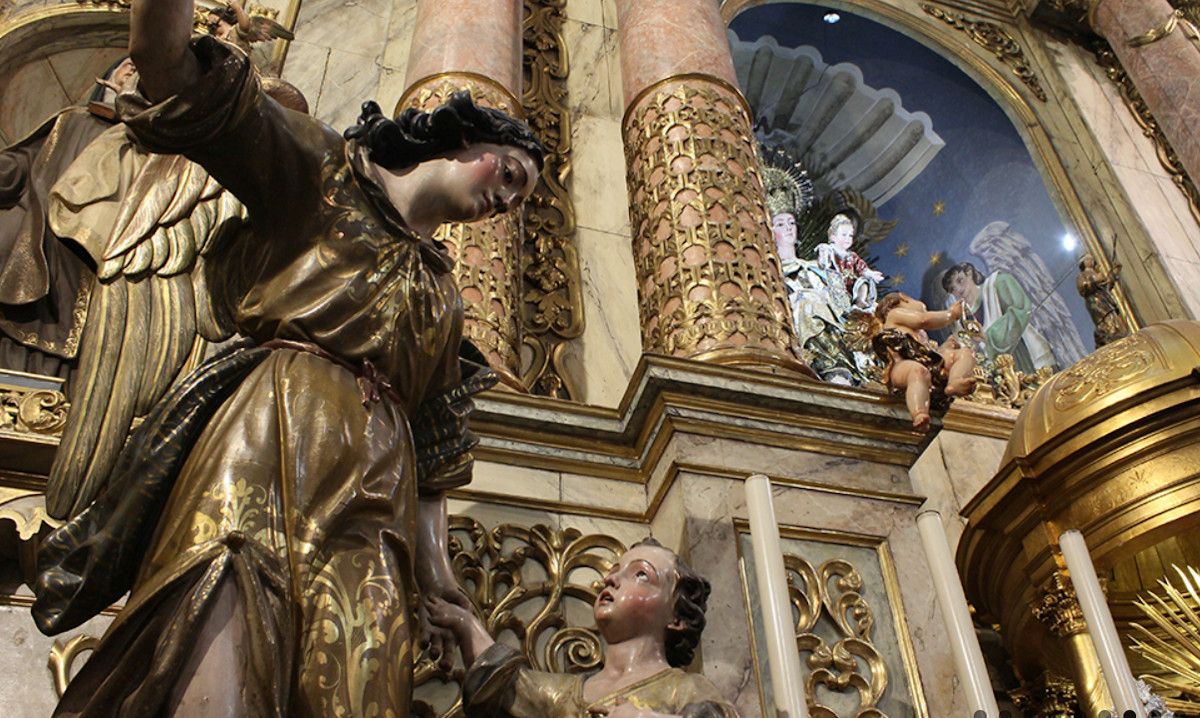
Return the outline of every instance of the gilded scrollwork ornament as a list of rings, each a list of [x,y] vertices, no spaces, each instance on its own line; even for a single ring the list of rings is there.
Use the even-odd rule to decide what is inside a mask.
[[[1103,396],[1137,379],[1159,363],[1151,342],[1142,334],[1138,333],[1102,347],[1064,372],[1058,381],[1054,398],[1054,408],[1060,411],[1067,411],[1083,403]]]
[[[1010,33],[997,23],[972,19],[960,13],[947,11],[930,4],[925,3],[920,6],[929,15],[966,34],[971,40],[993,54],[996,58],[1009,67],[1014,75],[1022,82],[1037,99],[1043,102],[1047,101],[1047,95],[1037,74],[1030,65],[1020,44]]]
[[[34,389],[0,383],[0,431],[49,436],[60,436],[65,425],[70,405],[62,391],[50,389]]]
[[[888,686],[887,664],[873,642],[874,618],[873,609],[861,593],[864,586],[862,576],[849,561],[833,558],[815,567],[804,558],[786,553],[783,558],[788,577],[788,593],[796,619],[797,644],[808,669],[806,693],[809,698],[810,715],[816,718],[838,718],[838,714],[818,699],[821,692],[857,695],[858,706],[852,714],[857,718],[887,718],[878,706]]]
[[[601,639],[590,618],[590,609],[598,593],[600,580],[626,547],[615,538],[598,534],[585,535],[574,529],[556,529],[543,525],[525,526],[505,524],[489,529],[467,516],[450,516],[452,566],[490,634],[498,638],[507,634],[516,641],[533,670],[574,673],[593,669],[601,665],[603,654]],[[461,668],[446,674],[439,671],[431,660],[421,660],[416,669],[416,685],[429,684],[417,692],[417,714],[453,718],[461,716],[459,704],[446,705],[445,694],[436,690],[438,684],[457,683],[462,679]],[[583,625],[572,621],[585,613],[589,617]]]
[[[562,361],[566,341],[580,337],[584,329],[582,281],[575,243],[575,209],[567,187],[572,170],[572,137],[570,113],[565,104],[569,59],[564,33],[566,0],[524,0],[524,107],[527,120],[546,148],[545,164],[540,180],[525,205],[522,265],[522,340],[530,355],[522,367],[522,380],[532,393],[571,399],[578,394]]]
[[[1035,617],[1044,624],[1053,635],[1060,639],[1086,631],[1086,624],[1074,589],[1069,580],[1062,572],[1056,571],[1041,592],[1038,601],[1032,608]]]

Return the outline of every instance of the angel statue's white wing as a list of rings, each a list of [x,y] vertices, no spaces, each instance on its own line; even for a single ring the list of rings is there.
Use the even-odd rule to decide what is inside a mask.
[[[92,256],[98,267],[91,308],[81,339],[78,370],[68,390],[71,410],[49,478],[46,500],[50,514],[67,519],[85,508],[100,492],[136,419],[147,414],[175,382],[188,374],[202,360],[208,342],[220,342],[232,334],[230,323],[215,307],[205,282],[204,259],[218,243],[244,225],[245,208],[196,164],[179,155],[160,155],[143,152],[126,139],[123,126],[116,126],[86,148],[51,191],[50,215],[57,233],[77,240]]]
[[[1062,297],[1057,290],[1055,279],[1029,241],[1006,221],[995,221],[982,228],[970,243],[969,251],[984,261],[987,273],[1004,272],[1013,276],[1030,297],[1035,308],[1030,317],[1030,325],[1048,339],[1059,368],[1071,366],[1086,355],[1087,351],[1077,328]]]

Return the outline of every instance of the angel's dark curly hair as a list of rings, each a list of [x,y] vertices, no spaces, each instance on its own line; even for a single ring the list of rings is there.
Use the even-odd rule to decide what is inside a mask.
[[[355,140],[368,150],[370,160],[387,169],[396,170],[408,167],[474,143],[491,143],[516,147],[527,152],[541,170],[544,160],[544,148],[525,123],[501,111],[477,105],[467,90],[453,94],[447,102],[431,111],[426,112],[410,108],[405,110],[394,120],[384,115],[376,102],[364,102],[356,125],[346,130],[343,136],[348,140]]]
[[[711,584],[687,565],[680,556],[672,551],[675,557],[676,580],[672,596],[674,617],[681,623],[682,627],[668,627],[665,639],[666,658],[670,666],[682,668],[691,664],[706,623],[705,613],[711,588]],[[666,548],[654,538],[646,538],[630,547],[647,546]]]

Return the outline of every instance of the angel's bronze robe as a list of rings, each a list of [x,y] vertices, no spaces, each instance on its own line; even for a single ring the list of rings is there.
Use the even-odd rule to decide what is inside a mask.
[[[662,671],[638,681],[622,690],[589,703],[583,697],[584,676],[577,674],[549,673],[530,669],[520,654],[503,644],[495,644],[476,659],[464,681],[463,707],[468,718],[486,718],[506,716],[513,718],[597,718],[619,703],[628,703],[639,709],[687,718],[739,718],[736,709],[724,699],[714,685],[704,676],[673,668]]]
[[[381,191],[359,171],[358,151],[331,128],[305,115],[286,110],[264,96],[245,56],[209,38],[193,45],[204,71],[201,80],[174,98],[124,114],[131,132],[151,151],[185,154],[246,204],[253,231],[208,258],[210,300],[227,313],[239,332],[271,350],[221,404],[187,451],[126,605],[61,700],[56,716],[159,715],[180,678],[215,595],[232,584],[246,637],[240,664],[231,666],[246,716],[409,716],[413,656],[414,556],[418,495],[434,495],[470,480],[471,457],[463,420],[429,427],[419,419],[430,414],[463,418],[464,411],[437,412],[429,406],[463,401],[458,351],[463,323],[461,304],[446,255],[405,231]]]

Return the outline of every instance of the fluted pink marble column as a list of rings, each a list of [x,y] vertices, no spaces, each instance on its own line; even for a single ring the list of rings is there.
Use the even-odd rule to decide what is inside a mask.
[[[418,0],[413,37],[406,74],[407,88],[397,106],[396,113],[409,106],[428,110],[445,102],[454,91],[469,90],[476,101],[521,118],[522,38],[522,0]],[[520,279],[518,232],[515,217],[508,215],[485,223],[443,225],[436,234],[455,260],[455,273],[463,299],[466,316],[465,334],[483,351],[508,388],[524,391],[519,378],[519,343]]]
[[[709,0],[616,0],[626,112],[623,123],[631,219],[644,351],[726,364],[745,364],[811,373],[796,357],[788,304],[765,204],[749,109],[736,84],[733,62],[717,2]]]
[[[1094,29],[1109,42],[1129,77],[1141,95],[1193,181],[1200,183],[1200,87],[1200,47],[1188,37],[1183,25],[1178,21],[1174,30],[1149,43],[1134,47],[1130,39],[1165,27],[1175,11],[1166,0],[1095,0],[1089,16]]]

